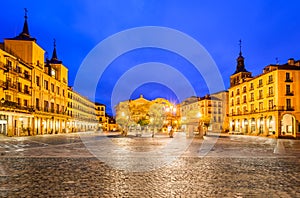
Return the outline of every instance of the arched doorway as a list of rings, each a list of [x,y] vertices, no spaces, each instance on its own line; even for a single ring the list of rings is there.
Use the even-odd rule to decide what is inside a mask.
[[[295,131],[295,117],[291,114],[284,114],[281,120],[281,135],[294,135]]]
[[[247,134],[248,132],[248,120],[246,119],[244,119],[243,122],[244,133]]]
[[[262,134],[264,131],[264,118],[262,117],[260,117],[257,121],[258,128],[259,134]]]
[[[232,131],[235,131],[235,120],[232,120],[231,125],[232,125],[231,128],[232,126]]]
[[[275,120],[274,116],[269,116],[267,120],[267,124],[268,130],[270,135],[275,134]]]
[[[240,120],[238,120],[240,119],[236,120],[235,127],[236,125],[236,131],[240,132]]]
[[[250,124],[251,129],[251,133],[254,133],[256,129],[255,124],[255,118],[251,118],[251,123],[250,121],[251,126]]]

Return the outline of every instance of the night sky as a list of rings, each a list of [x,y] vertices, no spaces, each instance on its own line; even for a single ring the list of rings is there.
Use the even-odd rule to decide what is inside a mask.
[[[216,64],[222,76],[225,88],[229,88],[229,76],[234,72],[239,51],[239,40],[242,39],[242,52],[245,59],[246,69],[256,75],[261,73],[263,67],[269,64],[275,64],[278,57],[278,63],[284,63],[290,58],[300,59],[300,17],[299,13],[300,1],[279,0],[275,1],[267,0],[240,1],[232,0],[189,1],[129,0],[125,1],[103,0],[66,0],[62,1],[50,0],[37,1],[31,0],[22,1],[12,0],[1,2],[0,23],[0,39],[15,37],[21,32],[24,20],[24,8],[28,8],[28,17],[29,29],[31,36],[37,38],[37,43],[46,51],[50,58],[53,48],[53,39],[56,38],[58,58],[69,68],[69,85],[73,86],[76,78],[76,74],[82,63],[92,49],[105,39],[117,33],[131,28],[147,26],[158,26],[171,28],[179,31],[198,41],[207,51]],[[171,51],[149,47],[132,50],[121,55],[109,64],[98,82],[97,91],[90,93],[85,89],[83,94],[91,99],[107,105],[109,114],[111,111],[111,100],[114,84],[131,68],[137,65],[150,62],[158,62],[172,66],[186,77],[194,88],[196,95],[202,96],[209,92],[208,88],[202,74],[197,73],[192,64],[181,56]],[[137,87],[127,98],[137,98],[142,93],[147,100],[159,97],[164,97],[178,103],[180,100],[174,91],[168,85],[155,82],[146,82]],[[91,74],[87,72],[85,81],[88,81]],[[166,77],[168,73],[159,74]],[[137,79],[141,75],[136,75]]]

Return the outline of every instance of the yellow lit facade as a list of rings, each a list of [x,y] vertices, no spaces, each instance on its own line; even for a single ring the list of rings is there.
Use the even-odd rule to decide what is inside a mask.
[[[14,38],[4,39],[4,43],[0,43],[0,98],[1,102],[0,107],[0,133],[9,136],[18,136],[47,134],[64,133],[74,131],[90,130],[96,128],[95,104],[74,91],[70,94],[68,86],[68,68],[57,58],[56,45],[54,41],[54,47],[51,59],[44,60],[45,51],[36,43],[36,39],[29,35],[27,20],[27,16],[25,13],[25,20],[22,32]],[[69,95],[75,96],[70,101]]]
[[[225,131],[228,127],[228,123],[226,114],[227,110],[227,105],[228,91],[223,91],[214,94],[203,96],[205,97],[199,97],[193,96],[186,99],[180,104],[180,111],[182,126],[181,126],[183,131],[198,131],[198,128],[201,123],[201,119],[206,118],[210,119],[210,124],[208,130],[216,132],[221,132]]]
[[[98,130],[107,131],[108,129],[108,117],[106,115],[106,106],[103,104],[99,103],[95,103],[95,108],[98,124]]]
[[[93,131],[97,130],[98,126],[98,123],[96,115],[95,107],[95,103],[91,101],[87,98],[81,95],[75,91],[70,87],[68,90],[69,91],[68,95],[69,99],[68,109],[68,113],[71,117],[70,122],[69,120],[68,125],[72,132]]]
[[[172,125],[175,129],[179,125],[177,113],[175,110],[174,113],[166,111],[171,109],[176,110],[176,106],[171,103],[167,100],[162,98],[158,98],[152,101],[145,99],[142,94],[139,99],[131,100],[121,102],[115,107],[116,113],[116,118],[117,124],[119,124],[121,128],[138,125],[139,122],[143,120],[148,123],[147,126],[152,126],[158,130],[162,129],[168,125]]]
[[[286,64],[269,65],[264,68],[262,74],[252,77],[251,73],[246,70],[244,64],[244,59],[240,51],[240,55],[237,60],[237,67],[235,72],[230,78],[229,99],[228,103],[229,107],[229,114],[230,133],[245,134],[281,137],[300,137],[300,61],[295,61],[294,59],[290,59]]]

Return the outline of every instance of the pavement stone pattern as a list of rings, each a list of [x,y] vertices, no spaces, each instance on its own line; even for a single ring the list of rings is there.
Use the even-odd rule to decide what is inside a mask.
[[[188,148],[173,162],[152,170],[136,172],[113,168],[93,155],[85,146],[79,134],[63,134],[59,135],[52,135],[14,138],[0,137],[0,197],[234,197],[238,198],[245,197],[300,197],[300,140],[281,140],[259,137],[233,135],[216,137],[215,135],[207,135],[204,139],[194,138]],[[159,149],[172,140],[176,142],[176,136],[173,140],[165,135],[159,135],[153,138],[149,137],[122,137],[114,134],[110,135],[111,141],[121,147],[132,151],[143,152]],[[95,144],[108,135],[103,133],[86,133],[85,140]],[[216,141],[216,143],[204,157],[199,157],[200,148],[204,141]],[[110,157],[118,163],[131,166],[130,160],[122,154]],[[143,166],[143,160],[139,164]]]

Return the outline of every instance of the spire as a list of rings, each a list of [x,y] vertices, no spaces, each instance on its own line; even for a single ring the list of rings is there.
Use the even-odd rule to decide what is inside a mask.
[[[242,49],[241,51],[242,45],[242,40],[240,38],[239,43],[240,50],[239,55],[240,56],[242,56]]]
[[[54,42],[54,47],[51,60],[58,60],[57,56],[56,47],[56,40],[54,39],[53,38]]]
[[[244,72],[249,72],[245,69],[244,58],[242,55],[242,42],[240,38],[239,43],[239,49],[240,49],[239,53],[239,57],[237,59],[237,64],[235,73]]]
[[[58,59],[56,49],[56,39],[54,39],[54,43],[53,41],[54,47],[51,60],[50,59],[50,63],[60,64],[63,62],[59,60]]]
[[[16,37],[15,38],[15,39],[22,40],[27,40],[36,41],[36,39],[35,38],[31,38],[30,34],[29,33],[28,23],[27,21],[28,17],[27,15],[28,11],[27,8],[24,8],[25,15],[24,16],[24,23],[22,32]]]
[[[29,33],[28,23],[27,22],[28,17],[27,15],[28,11],[27,8],[24,8],[25,14],[24,19],[25,19],[23,27],[23,30],[21,34],[23,34],[25,36],[26,35],[27,36],[31,35]]]

